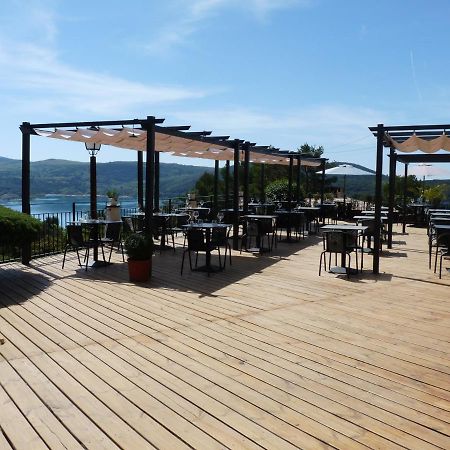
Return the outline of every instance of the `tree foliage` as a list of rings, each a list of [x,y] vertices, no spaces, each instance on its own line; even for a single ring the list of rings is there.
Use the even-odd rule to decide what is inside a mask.
[[[10,246],[16,246],[33,241],[38,238],[42,225],[40,221],[30,216],[3,206],[0,206],[0,243]]]

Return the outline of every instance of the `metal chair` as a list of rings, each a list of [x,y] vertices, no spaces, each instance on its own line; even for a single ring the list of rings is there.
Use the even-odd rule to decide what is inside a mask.
[[[183,274],[184,262],[186,253],[188,253],[190,268],[193,271],[192,263],[191,252],[196,252],[195,267],[197,267],[198,263],[198,256],[199,252],[206,252],[214,250],[217,247],[211,242],[208,244],[206,241],[205,234],[204,230],[196,228],[188,228],[186,231],[186,237],[187,245],[183,251],[181,269],[181,275]],[[219,255],[219,263],[221,266],[220,255]]]
[[[450,257],[450,232],[445,232],[443,233],[437,234],[436,243],[436,255],[435,260],[434,271],[436,274],[437,264],[438,253],[439,255],[439,277],[441,280],[442,274],[442,263],[444,258]]]
[[[95,241],[89,238],[90,239],[85,240],[83,234],[83,230],[81,225],[67,225],[67,238],[63,258],[62,269],[64,269],[65,262],[67,250],[70,248],[73,250],[75,250],[78,258],[78,262],[80,267],[82,266],[79,253],[80,248],[85,250],[83,262],[87,263],[86,264],[85,269],[87,271],[89,256],[90,249],[100,245],[104,261],[105,259],[103,245],[101,240]]]
[[[345,266],[346,273],[348,279],[351,265],[351,258],[350,254],[354,251],[356,251],[356,267],[358,271],[357,246],[357,237],[352,232],[352,234],[341,231],[330,231],[325,233],[324,234],[324,241],[323,239],[324,249],[320,255],[319,268],[319,276],[321,275],[322,263],[322,259],[324,259],[324,267],[326,271],[326,253],[329,253],[329,271],[331,266],[331,254],[335,253],[336,261],[338,254],[348,256],[348,266]]]
[[[232,265],[231,255],[232,251],[229,239],[230,228],[221,227],[219,228],[214,228],[212,231],[211,244],[217,248],[219,255],[219,262],[220,260],[220,246],[225,248],[223,269],[224,267],[225,269],[227,254],[229,251],[229,264]]]

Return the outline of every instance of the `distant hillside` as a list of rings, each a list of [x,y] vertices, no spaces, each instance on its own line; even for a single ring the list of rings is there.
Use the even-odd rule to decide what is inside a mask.
[[[80,195],[89,194],[89,163],[55,159],[31,162],[31,190],[32,196],[39,196],[47,194],[57,194]],[[117,161],[119,162],[97,163],[97,176],[98,194],[104,194],[110,187],[118,190],[121,195],[137,196],[137,173],[136,162],[131,161],[127,162]],[[175,164],[161,163],[160,172],[160,192],[162,197],[171,197],[184,194],[192,189],[200,176],[205,172],[213,172],[214,168]],[[21,194],[21,160],[0,157],[0,198],[18,198]]]

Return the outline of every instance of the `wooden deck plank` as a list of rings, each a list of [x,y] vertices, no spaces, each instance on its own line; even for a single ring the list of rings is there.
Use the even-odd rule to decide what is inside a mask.
[[[35,442],[45,447],[128,448],[285,448],[450,448],[450,274],[445,273],[441,281],[428,267],[427,244],[423,229],[408,229],[408,235],[398,237],[392,250],[383,249],[382,274],[376,278],[368,271],[349,280],[326,273],[317,277],[321,239],[315,235],[292,245],[280,244],[271,255],[233,254],[233,264],[224,272],[209,277],[187,270],[179,276],[181,251],[155,255],[152,281],[146,284],[131,284],[120,255],[113,254],[114,265],[103,269],[83,271],[71,254],[63,271],[58,254],[35,261],[28,268],[14,263],[0,266],[0,333],[6,340],[0,348],[0,397],[6,406],[0,413],[0,448],[27,448]],[[17,420],[3,423],[2,413]],[[370,268],[371,256],[365,257],[365,268]]]

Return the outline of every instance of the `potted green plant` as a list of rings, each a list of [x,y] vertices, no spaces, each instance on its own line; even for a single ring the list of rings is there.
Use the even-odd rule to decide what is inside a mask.
[[[131,233],[125,241],[125,249],[128,256],[128,268],[130,281],[135,282],[147,282],[151,275],[151,260],[153,249],[153,242],[152,238],[142,233]]]
[[[119,195],[118,191],[114,189],[109,189],[106,193],[108,200],[110,206],[116,206],[118,201]]]

